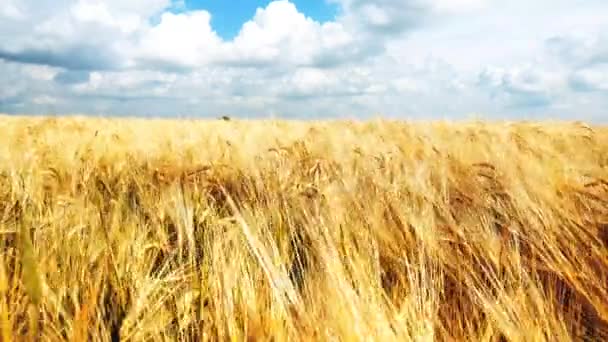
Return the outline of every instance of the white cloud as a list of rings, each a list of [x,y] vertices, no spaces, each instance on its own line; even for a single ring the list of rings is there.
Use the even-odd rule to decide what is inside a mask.
[[[561,62],[568,64],[575,67],[584,67],[596,64],[604,64],[608,63],[608,33],[602,32],[568,33],[564,35],[560,35],[549,38],[546,43],[548,50],[559,58]]]
[[[33,103],[39,105],[51,105],[56,104],[60,101],[56,98],[48,95],[41,95],[34,97],[32,100]]]
[[[11,19],[23,19],[25,16],[17,2],[13,0],[4,0],[0,5],[0,17],[3,17]]]
[[[599,91],[608,92],[608,63],[592,67],[586,68],[573,72],[570,78],[570,83],[575,91]]]
[[[207,11],[195,11],[182,14],[164,13],[161,18],[159,24],[146,30],[132,53],[135,58],[147,61],[171,64],[175,63],[181,66],[194,67],[206,64],[217,56],[222,41],[212,29],[210,24],[211,16]]]
[[[51,1],[47,0],[19,2],[19,11],[26,16],[21,18],[7,16],[0,12],[0,58],[26,63],[51,65],[76,69],[101,69],[125,67],[129,65],[129,57],[124,53],[134,40],[138,38],[140,31],[145,30],[151,17],[172,5],[169,0],[156,0],[146,1],[140,0],[118,1],[80,0],[76,1],[64,0]]]
[[[253,19],[245,23],[234,41],[226,43],[222,60],[234,65],[255,65],[270,64],[311,65],[323,62],[324,54],[336,51],[342,51],[342,53],[336,53],[335,57],[339,59],[340,55],[348,51],[355,42],[354,38],[340,22],[319,23],[299,12],[295,5],[285,0],[271,2],[265,9],[258,9]]]
[[[53,96],[56,91],[53,87],[52,79],[59,70],[43,66],[25,65],[11,62],[7,62],[0,60],[0,71],[2,75],[0,78],[0,112],[3,112],[1,107],[12,108],[22,108],[30,102],[33,103],[33,98],[44,95]]]
[[[22,68],[23,72],[28,75],[31,79],[36,80],[50,81],[54,79],[54,78],[59,72],[59,69],[43,65],[24,65]]]
[[[316,95],[325,92],[329,88],[335,87],[335,80],[322,70],[311,69],[305,68],[307,69],[300,69],[295,72],[291,80],[292,81],[295,92],[304,95]]]
[[[479,84],[482,89],[490,90],[491,97],[498,101],[503,101],[506,105],[516,107],[544,107],[550,105],[556,91],[561,90],[562,80],[557,76],[549,72],[545,72],[537,65],[527,65],[525,66],[516,66],[507,70],[499,68],[488,67],[479,74]]]
[[[338,3],[344,8],[343,16],[339,19],[347,25],[356,29],[357,33],[363,35],[371,34],[377,39],[383,39],[388,36],[397,36],[408,30],[412,29],[423,22],[432,9],[432,3],[427,0],[329,0]]]
[[[375,27],[379,27],[390,26],[392,17],[389,14],[389,9],[380,7],[376,4],[370,3],[372,4],[366,4],[361,7],[361,13],[363,16],[363,20],[367,21],[370,24]]]
[[[72,89],[78,94],[94,95],[99,94],[106,96],[115,97],[142,96],[150,96],[163,92],[161,91],[177,80],[177,75],[162,72],[146,71],[123,71],[121,72],[92,72],[87,82],[73,85]]]
[[[432,0],[432,6],[435,11],[444,12],[465,12],[477,10],[482,9],[489,5],[493,0]]]
[[[138,29],[141,25],[142,18],[138,15],[134,13],[125,13],[115,14],[111,13],[106,3],[100,2],[80,1],[70,8],[71,16],[77,21],[83,23],[90,23],[102,26],[118,28],[122,32],[128,34],[133,32]]]

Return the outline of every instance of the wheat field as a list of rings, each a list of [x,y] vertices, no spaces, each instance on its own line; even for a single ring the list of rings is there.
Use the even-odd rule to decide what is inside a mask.
[[[0,116],[0,336],[2,341],[40,340],[47,341],[217,341],[287,341],[600,341],[608,339],[608,128],[563,122],[402,122],[385,120],[297,122],[293,121],[110,119],[77,117],[55,118]]]

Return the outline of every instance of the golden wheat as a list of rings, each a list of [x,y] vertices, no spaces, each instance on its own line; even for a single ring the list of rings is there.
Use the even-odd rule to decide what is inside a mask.
[[[215,121],[66,118],[32,118],[2,116],[0,120],[0,335],[4,341],[38,337],[48,341],[235,340],[269,340],[530,341],[607,340],[608,332],[608,129],[577,123],[406,123],[382,120],[363,122],[330,121],[314,122],[219,120]]]

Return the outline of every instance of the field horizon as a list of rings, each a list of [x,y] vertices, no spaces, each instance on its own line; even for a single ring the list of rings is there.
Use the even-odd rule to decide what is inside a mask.
[[[608,340],[608,127],[572,121],[401,121],[392,119],[291,121],[278,119],[178,119],[68,116],[17,116],[0,114],[0,341],[35,339],[54,341],[226,340],[549,341],[595,341]]]

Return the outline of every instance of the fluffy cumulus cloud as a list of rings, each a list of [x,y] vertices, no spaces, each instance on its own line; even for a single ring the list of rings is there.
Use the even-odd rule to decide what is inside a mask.
[[[304,14],[304,10],[288,0],[271,1],[253,13],[234,38],[226,39],[217,34],[213,13],[202,9],[189,11],[182,0],[3,0],[0,6],[0,112],[23,113],[80,113],[124,115],[251,116],[279,115],[284,117],[313,118],[325,116],[368,116],[376,114],[408,118],[460,118],[473,114],[494,118],[529,118],[552,117],[607,121],[608,91],[608,24],[601,14],[608,12],[608,3],[603,0],[538,0],[531,4],[527,1],[467,0],[326,0],[339,6],[334,20],[322,22]]]
[[[131,52],[131,56],[136,60],[145,65],[149,63],[169,66],[173,64],[181,67],[195,67],[199,65],[204,65],[216,58],[222,41],[213,31],[210,24],[211,15],[205,11],[194,11],[189,13],[175,14],[168,12],[162,14],[159,25],[142,30],[141,38],[135,43],[135,47]]]
[[[272,2],[265,8],[258,9],[253,19],[245,23],[235,39],[224,46],[222,60],[233,65],[267,66],[271,67],[277,65],[308,66],[324,64],[327,58],[333,58],[337,61],[342,61],[357,54],[355,45],[356,37],[340,22],[319,23],[299,12],[295,5],[285,0]],[[328,56],[328,51],[339,52]]]

